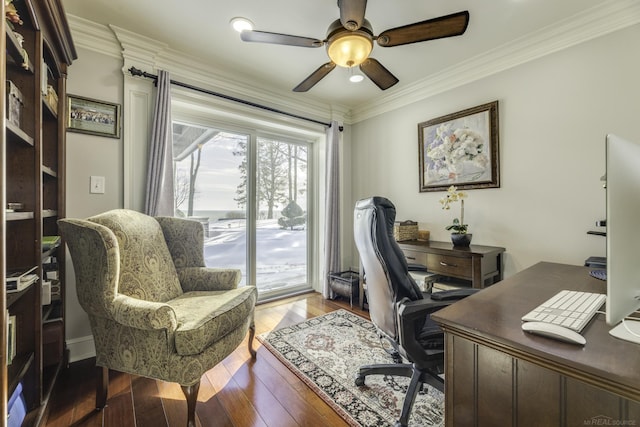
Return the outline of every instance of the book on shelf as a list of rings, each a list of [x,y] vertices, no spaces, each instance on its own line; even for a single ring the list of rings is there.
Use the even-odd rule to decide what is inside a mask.
[[[16,355],[16,315],[9,315],[7,311],[7,314],[7,359],[7,363],[9,366]]]
[[[45,251],[53,248],[59,245],[60,241],[60,236],[43,236],[42,239],[42,250]]]
[[[26,274],[21,280],[17,281],[7,282],[6,287],[6,292],[9,293],[15,292],[19,292],[27,288],[38,280],[38,274]]]
[[[27,269],[15,269],[7,271],[6,278],[7,284],[11,282],[16,282],[21,281],[28,275],[36,270],[38,266],[34,266]]]
[[[34,273],[37,269],[37,265],[28,269],[19,269],[8,271],[6,275],[6,291],[10,293],[11,292],[18,292],[23,290],[38,280],[38,275]]]

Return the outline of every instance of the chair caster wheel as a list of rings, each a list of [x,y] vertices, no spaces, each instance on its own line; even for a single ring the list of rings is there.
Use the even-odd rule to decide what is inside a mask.
[[[365,377],[359,376],[355,379],[355,385],[359,387],[365,385]]]

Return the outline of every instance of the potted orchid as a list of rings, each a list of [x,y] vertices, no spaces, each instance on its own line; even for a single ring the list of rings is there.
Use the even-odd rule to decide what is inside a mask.
[[[454,218],[452,224],[446,227],[446,230],[452,230],[451,237],[454,246],[469,246],[473,234],[467,233],[468,225],[464,223],[464,200],[467,196],[466,192],[458,191],[456,187],[452,185],[448,188],[446,196],[439,200],[443,210],[450,210],[451,203],[460,202],[461,209],[459,218]]]

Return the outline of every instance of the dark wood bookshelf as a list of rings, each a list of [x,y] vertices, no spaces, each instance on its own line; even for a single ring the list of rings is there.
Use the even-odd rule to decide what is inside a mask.
[[[0,112],[5,118],[1,146],[5,161],[0,165],[3,200],[9,203],[19,203],[21,208],[9,212],[4,205],[0,223],[0,234],[4,242],[0,247],[0,273],[5,284],[7,272],[27,266],[35,267],[36,281],[20,292],[8,292],[5,285],[0,288],[0,316],[2,323],[0,330],[0,345],[7,346],[6,319],[15,316],[15,356],[9,365],[7,352],[0,352],[0,413],[8,414],[8,399],[20,384],[28,413],[21,426],[26,427],[39,425],[47,411],[47,404],[61,368],[66,365],[64,343],[64,300],[65,254],[61,243],[43,252],[41,245],[43,235],[58,235],[56,220],[65,216],[65,170],[58,166],[65,165],[66,145],[66,124],[57,111],[65,111],[67,69],[77,56],[61,0],[15,0],[13,3],[23,23],[10,28],[6,20],[1,21],[6,53],[0,60],[2,93],[6,98],[10,84],[12,96],[20,98],[20,108],[9,109],[6,101],[0,105]],[[43,261],[50,256],[56,256],[61,300],[42,307]],[[57,105],[50,105],[45,93],[53,91],[58,95]],[[46,339],[60,345],[48,346]]]

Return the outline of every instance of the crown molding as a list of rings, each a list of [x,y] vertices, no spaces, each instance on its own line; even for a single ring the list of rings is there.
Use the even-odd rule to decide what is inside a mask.
[[[564,20],[517,39],[464,61],[403,88],[384,95],[372,102],[352,110],[351,121],[356,123],[428,98],[444,92],[556,52],[628,27],[640,23],[640,3],[636,0],[609,0],[604,3]]]
[[[160,69],[168,70],[174,79],[216,92],[286,111],[328,122],[332,120],[349,122],[350,108],[340,105],[329,105],[325,103],[308,99],[304,100],[246,83],[235,76],[216,69],[214,65],[204,63],[198,58],[170,48],[169,46],[134,32],[112,25],[105,26],[73,15],[67,14],[76,46],[124,60],[123,73],[127,74],[129,67],[133,65],[146,71],[153,73]]]
[[[84,49],[94,51],[112,57],[122,59],[122,51],[121,47],[110,28],[108,26],[99,24],[74,15],[67,14],[67,17],[71,31],[75,46]]]

